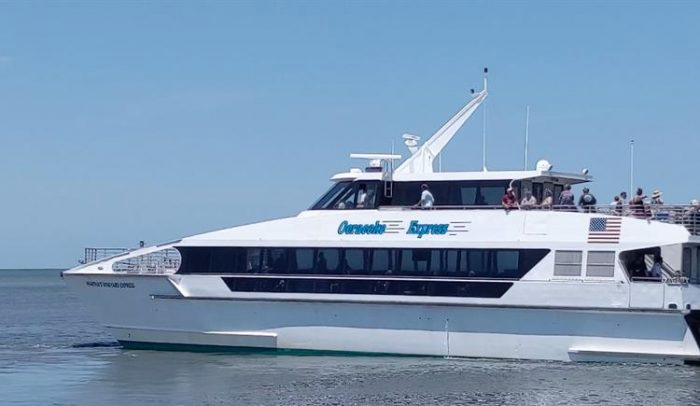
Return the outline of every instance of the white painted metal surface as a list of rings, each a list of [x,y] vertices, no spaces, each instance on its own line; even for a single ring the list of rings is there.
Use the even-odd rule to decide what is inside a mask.
[[[591,219],[608,214],[534,210],[495,210],[490,208],[423,210],[395,207],[360,210],[308,210],[296,216],[199,234],[172,243],[129,251],[117,256],[85,264],[64,273],[65,279],[116,338],[126,344],[244,347],[453,356],[565,360],[679,362],[700,360],[700,350],[685,316],[700,309],[700,287],[682,278],[641,282],[632,280],[622,261],[622,253],[659,247],[671,272],[682,270],[685,247],[695,248],[700,242],[682,225],[623,216],[617,242],[591,244],[588,238]],[[233,291],[224,281],[225,274],[178,274],[171,255],[165,264],[152,262],[159,252],[180,247],[324,247],[470,249],[546,249],[550,252],[500,297],[442,297],[391,295]],[[410,147],[413,154],[393,173],[393,181],[472,181],[535,179],[573,183],[590,182],[590,176],[555,172],[551,170],[432,173],[433,160],[487,96],[486,87],[423,145]],[[342,224],[373,224],[390,220],[402,233],[350,234],[342,232]],[[555,274],[556,251],[581,251],[580,271],[563,275]],[[587,272],[592,251],[613,252],[615,261],[608,276]],[[406,232],[412,222],[446,225],[446,233],[418,235]],[[335,180],[383,180],[384,173],[354,171],[336,175]],[[397,156],[362,154],[363,159],[392,160]]]

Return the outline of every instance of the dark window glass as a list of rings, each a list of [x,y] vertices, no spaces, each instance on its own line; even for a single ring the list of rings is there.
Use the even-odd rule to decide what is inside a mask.
[[[314,269],[314,250],[309,248],[304,248],[300,249],[295,249],[295,268],[298,273],[313,273]]]
[[[488,251],[484,250],[468,250],[463,252],[466,261],[465,268],[462,269],[466,276],[470,277],[485,278],[489,277]]]
[[[369,209],[376,208],[380,195],[380,181],[361,182],[340,182],[335,185],[311,207],[314,210],[347,209]]]
[[[245,250],[244,248],[221,247],[211,248],[211,259],[209,272],[214,273],[232,273],[236,271],[244,260]]]
[[[464,185],[460,187],[460,202],[457,204],[468,206],[479,204],[477,201],[477,189],[476,185]]]
[[[519,278],[519,250],[499,250],[495,251],[496,273],[496,277],[509,278]]]
[[[351,183],[349,182],[338,182],[331,187],[319,200],[312,205],[312,209],[322,209],[329,208],[329,206],[332,206],[331,202],[337,199],[338,195],[342,193],[345,188]]]
[[[501,184],[484,184],[480,185],[479,190],[480,199],[483,203],[483,205],[496,206],[501,206],[501,200],[507,188],[507,182],[498,182]]]
[[[371,274],[389,274],[393,273],[392,269],[393,269],[392,253],[391,250],[385,249],[374,249],[370,251],[371,259]]]
[[[261,272],[262,266],[261,264],[262,260],[262,250],[258,248],[248,248],[246,258],[247,258],[246,263],[246,271],[253,273]]]
[[[207,249],[202,249],[191,247],[179,249],[182,259],[181,269],[186,269],[193,273],[203,273],[208,272],[210,266],[211,250]]]
[[[345,264],[346,268],[344,273],[353,274],[366,274],[365,269],[364,250],[360,249],[344,249],[345,260]]]
[[[178,247],[183,261],[178,273],[215,273],[219,274],[234,273],[344,275],[434,277],[520,279],[550,252],[546,249],[524,249],[520,250],[506,249],[432,249],[416,248],[412,249],[356,248],[341,249],[335,248],[254,248],[232,247]]]
[[[369,183],[361,182],[358,185],[358,190],[357,192],[355,205],[357,209],[371,209],[376,207],[378,199],[378,194],[379,182],[373,182]]]
[[[287,255],[287,249],[283,248],[266,248],[264,250],[262,268],[263,266],[263,272],[272,273],[287,273],[288,266]]]
[[[453,282],[422,280],[373,280],[351,279],[321,279],[306,280],[291,278],[257,278],[223,277],[222,279],[231,291],[242,292],[274,292],[340,294],[359,294],[386,295],[448,297],[472,297],[495,298],[500,297],[512,286],[512,282],[467,282],[457,281]]]
[[[333,248],[326,249],[318,249],[317,266],[317,273],[340,273],[341,269],[340,258],[340,250]]]

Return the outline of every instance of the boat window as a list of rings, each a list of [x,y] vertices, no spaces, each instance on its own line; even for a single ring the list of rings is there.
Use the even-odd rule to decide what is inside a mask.
[[[644,281],[649,280],[658,281],[658,278],[651,278],[651,274],[650,272],[653,266],[653,259],[655,255],[660,255],[661,251],[660,247],[651,247],[640,249],[620,252],[620,262],[630,278],[634,280]]]
[[[240,264],[244,263],[245,259],[244,255],[245,251],[241,249],[235,250],[228,249],[225,247],[218,247],[211,250],[210,263],[208,267],[208,272],[215,273],[226,273],[238,268]]]
[[[700,246],[688,246],[683,249],[682,267],[683,271],[683,275],[688,278],[690,284],[700,284]]]
[[[333,203],[338,197],[352,182],[347,181],[345,182],[339,182],[335,184],[316,202],[312,205],[312,209],[326,209],[332,207]]]
[[[586,274],[587,277],[613,277],[614,275],[615,251],[589,251],[587,259]]]
[[[364,258],[364,251],[361,249],[345,249],[344,252],[345,264],[346,268],[344,273],[352,274],[353,273],[364,273],[361,271],[365,269]]]
[[[555,205],[559,203],[558,202],[560,196],[563,189],[563,185],[554,185],[554,188],[553,201]]]
[[[519,250],[500,250],[496,252],[496,271],[499,277],[517,278],[519,270]]]
[[[328,248],[330,249],[318,249],[318,255],[316,265],[316,272],[319,273],[329,272],[330,273],[337,273],[340,269],[340,253],[338,249]]]
[[[261,252],[262,250],[258,248],[251,248],[247,250],[246,269],[251,272],[261,272],[261,261],[262,257]]]
[[[178,247],[182,257],[182,265],[177,272],[182,274],[203,273],[232,274],[297,274],[381,276],[386,275],[420,277],[424,276],[443,277],[510,279],[519,279],[540,262],[549,253],[548,249],[465,249],[467,250],[416,248],[411,249],[359,248],[284,248],[280,247],[262,248],[227,247]]]
[[[377,204],[380,182],[378,181],[373,181],[369,182],[340,182],[335,185],[320,199],[310,208],[313,210],[350,209],[371,209],[376,208]]]
[[[293,277],[278,278],[274,277],[261,278],[241,277],[221,277],[231,292],[280,292],[314,294],[357,294],[443,297],[464,297],[501,298],[512,286],[514,282],[496,281],[470,281],[436,281],[421,279],[417,280],[375,279],[365,280],[361,279],[343,278],[326,279],[320,278],[299,280]]]
[[[263,272],[273,273],[278,274],[283,273],[287,273],[288,264],[287,259],[287,250],[283,248],[267,248],[264,250],[263,261]]]
[[[461,181],[409,182],[393,182],[393,198],[382,199],[382,205],[401,206],[413,206],[420,200],[421,184],[427,184],[435,200],[435,206],[455,206],[488,205],[500,206],[502,197],[509,183],[507,179],[496,181]]]
[[[561,251],[557,250],[555,254],[555,259],[554,276],[575,276],[577,277],[581,275],[582,265],[582,251]]]
[[[300,273],[311,273],[314,269],[314,249],[303,248],[301,249],[295,249],[295,256],[296,270]]]
[[[532,192],[533,196],[537,199],[537,202],[542,202],[544,196],[543,193],[543,184],[538,182],[532,184]]]
[[[391,274],[393,266],[392,265],[392,254],[391,250],[387,249],[374,249],[370,251],[370,257],[371,265],[369,268],[371,274]]]
[[[460,187],[461,205],[469,206],[479,204],[476,199],[477,195],[477,189],[476,185],[464,185]]]
[[[480,191],[480,200],[479,205],[497,206],[501,206],[501,200],[507,188],[507,182],[503,182],[502,184],[498,185],[481,185],[479,189]]]

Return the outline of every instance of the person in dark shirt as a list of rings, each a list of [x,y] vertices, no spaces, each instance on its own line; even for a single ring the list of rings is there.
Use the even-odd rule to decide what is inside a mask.
[[[517,208],[517,199],[515,195],[513,187],[509,187],[504,195],[503,194],[502,201],[502,205],[506,210],[507,211],[511,209]]]
[[[629,205],[631,213],[635,217],[640,218],[644,218],[646,217],[644,201],[646,197],[643,193],[643,189],[639,187],[636,191],[635,197],[631,200]]]
[[[584,187],[582,191],[583,192],[578,201],[578,206],[585,212],[589,213],[596,212],[596,207],[597,201],[594,195],[590,193],[590,188]]]
[[[561,210],[570,211],[575,211],[574,196],[573,192],[571,190],[571,185],[565,184],[562,192],[561,192],[559,197],[558,204]]]

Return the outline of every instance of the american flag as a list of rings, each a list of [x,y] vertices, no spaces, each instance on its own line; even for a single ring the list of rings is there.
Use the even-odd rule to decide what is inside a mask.
[[[622,219],[618,217],[594,217],[590,219],[589,227],[588,240],[589,243],[618,243],[619,241],[621,229],[621,223]]]

